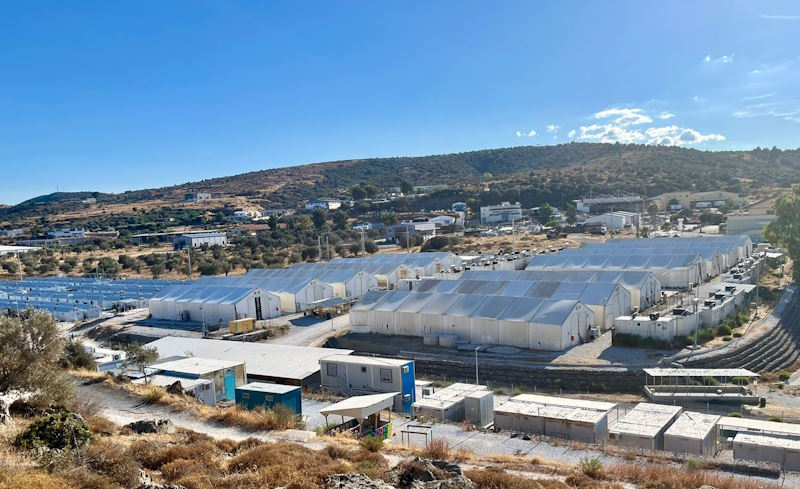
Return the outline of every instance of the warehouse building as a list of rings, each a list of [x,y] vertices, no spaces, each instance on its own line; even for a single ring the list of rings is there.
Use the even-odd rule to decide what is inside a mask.
[[[160,358],[190,355],[194,357],[246,362],[246,382],[261,382],[300,386],[304,389],[317,390],[320,385],[320,359],[333,355],[350,355],[352,350],[329,348],[303,347],[265,343],[258,343],[179,337],[164,337],[147,344],[157,349]]]
[[[611,403],[528,394],[522,394],[513,397],[496,408],[494,414],[495,427],[511,431],[589,443],[603,443],[608,437],[609,416],[615,422],[617,409],[616,404]]]
[[[460,383],[454,383],[414,402],[412,408],[415,416],[427,419],[434,419],[442,421],[448,421],[459,422],[465,419],[467,411],[465,405],[466,398],[472,394],[479,393],[484,393],[477,399],[486,399],[486,394],[491,395],[491,391],[488,390],[486,386]],[[486,406],[487,402],[479,403]],[[493,404],[487,403],[490,407]]]
[[[389,243],[403,243],[408,238],[416,236],[420,236],[424,241],[436,236],[436,224],[432,222],[405,222],[386,227],[385,240]]]
[[[410,413],[412,404],[416,401],[414,361],[409,360],[359,356],[353,355],[333,355],[320,360],[321,374],[321,388],[349,396],[376,393],[395,392],[399,393],[395,399],[394,411]]]
[[[186,284],[167,287],[156,294],[149,300],[149,309],[152,317],[160,320],[201,322],[205,324],[227,323],[234,320],[248,318],[260,320],[281,316],[281,300],[279,296],[256,288],[244,287],[205,286],[197,284]]]
[[[236,404],[246,409],[251,410],[258,408],[273,409],[280,405],[284,406],[299,416],[302,412],[301,387],[278,384],[258,382],[253,382],[237,387],[235,391]]]
[[[589,217],[585,221],[586,224],[600,224],[608,230],[617,230],[632,229],[639,225],[639,214],[623,211],[615,211]]]
[[[247,377],[245,363],[240,360],[224,360],[191,356],[193,357],[169,357],[150,366],[164,376],[191,379],[203,379],[213,381],[216,401],[235,400],[235,388],[245,384]]]
[[[645,450],[664,450],[664,433],[678,418],[682,412],[682,407],[648,403],[640,403],[609,427],[609,438],[618,444],[626,447]]]
[[[779,438],[786,438],[796,440],[800,440],[800,424],[788,423],[747,418],[729,417],[721,417],[718,423],[721,438],[727,439],[732,438],[740,433],[765,436]]]
[[[314,263],[298,263],[291,265],[291,268],[305,268],[323,270],[357,270],[362,271],[374,277],[377,282],[377,288],[385,290],[395,288],[398,281],[412,276],[412,272],[410,268],[404,264],[400,263],[379,263],[363,258],[349,258],[341,261],[337,261]]]
[[[717,451],[717,423],[721,416],[696,412],[686,411],[670,426],[664,434],[664,449],[679,454],[688,454],[700,456],[715,456]]]
[[[204,245],[209,246],[226,246],[229,244],[226,232],[205,232],[203,233],[191,233],[178,236],[173,239],[173,246],[174,250],[181,250],[189,248],[197,248]]]
[[[423,253],[396,253],[378,254],[362,258],[334,258],[328,263],[335,264],[350,264],[357,263],[403,265],[410,269],[413,277],[432,277],[438,274],[449,271],[456,267],[461,267],[462,263],[460,259],[457,255],[447,252],[425,252]]]
[[[639,214],[644,212],[645,204],[644,200],[638,195],[599,195],[581,199],[576,202],[578,211],[593,214],[601,214],[606,212],[619,211],[625,211]]]

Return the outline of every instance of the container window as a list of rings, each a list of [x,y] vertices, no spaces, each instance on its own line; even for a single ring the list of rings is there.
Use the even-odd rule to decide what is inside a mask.
[[[380,378],[382,383],[392,383],[392,373],[391,369],[380,369]]]
[[[403,367],[402,365],[402,373],[404,374],[408,374],[410,370],[410,367],[408,365],[404,365]]]
[[[265,395],[265,400],[268,402],[272,402],[273,400],[273,396],[271,395]]]
[[[409,394],[404,394],[403,397],[403,401],[406,402],[410,401],[411,399],[411,395]]]
[[[244,399],[248,399],[250,398],[250,394],[249,392],[246,392],[242,393],[242,398]]]
[[[366,373],[367,371],[367,367],[365,366],[361,366],[360,369],[361,373]]]
[[[327,374],[328,376],[332,376],[334,377],[338,375],[337,370],[337,365],[332,363],[328,363],[326,368],[327,370]]]

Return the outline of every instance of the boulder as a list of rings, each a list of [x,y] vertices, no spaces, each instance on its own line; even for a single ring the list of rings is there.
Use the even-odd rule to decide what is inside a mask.
[[[355,473],[353,474],[336,474],[328,476],[324,478],[324,487],[327,489],[396,489],[382,481],[375,481],[362,474]]]
[[[153,433],[160,434],[168,434],[176,432],[174,426],[169,419],[154,419],[152,420],[142,420],[131,423],[125,426],[131,429],[134,433],[139,434]]]
[[[139,480],[139,484],[136,489],[186,489],[185,487],[180,485],[166,484],[161,484],[155,483],[152,479],[147,473],[140,469]]]

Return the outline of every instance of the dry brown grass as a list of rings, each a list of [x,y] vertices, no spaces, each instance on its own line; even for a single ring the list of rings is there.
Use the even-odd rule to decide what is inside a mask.
[[[451,448],[448,442],[442,438],[438,438],[431,441],[423,451],[423,455],[427,458],[436,460],[447,459],[450,457],[451,452]]]
[[[781,485],[758,481],[743,477],[729,475],[718,472],[702,470],[688,470],[660,465],[617,465],[606,468],[606,474],[610,477],[616,478],[637,484],[643,485],[649,489],[695,489],[707,484],[717,489],[779,489]]]
[[[568,485],[558,480],[554,479],[533,480],[506,472],[501,470],[490,468],[483,470],[470,470],[465,472],[464,475],[477,485],[478,489],[570,489]]]
[[[117,444],[101,438],[91,443],[81,450],[80,457],[87,467],[96,473],[104,476],[124,487],[135,486],[141,465],[132,455]]]
[[[0,472],[0,489],[73,489],[80,486],[72,486],[65,480],[55,475],[51,475],[40,471],[34,471],[15,469],[11,468]]]
[[[238,406],[217,409],[209,418],[213,420],[229,426],[237,426],[252,430],[276,430],[281,431],[289,429],[303,429],[303,424],[299,417],[288,408],[282,405],[278,405],[273,409],[258,408],[251,410],[243,409]]]

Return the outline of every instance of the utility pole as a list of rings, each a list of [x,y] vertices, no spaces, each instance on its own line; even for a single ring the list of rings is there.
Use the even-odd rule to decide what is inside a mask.
[[[361,251],[362,255],[365,255],[365,233],[363,229],[361,229]]]
[[[756,301],[755,313],[754,315],[756,319],[758,317],[759,297],[760,275],[760,268],[761,264],[760,260],[756,262],[756,298],[755,303]]]
[[[188,277],[190,283],[192,280],[192,274],[191,253],[191,244],[187,247],[188,263]]]
[[[410,231],[407,225],[406,227],[406,237],[407,253],[410,253],[410,246],[409,241],[410,235]]]
[[[329,261],[330,261],[330,252],[328,235],[326,233],[326,260]]]
[[[478,368],[478,353],[479,347],[476,347],[474,351],[475,351],[475,378],[476,386],[479,385]]]
[[[318,261],[322,262],[322,253],[321,242],[321,238],[318,234]]]
[[[515,236],[515,221],[513,217],[512,219],[512,252],[516,251]]]

